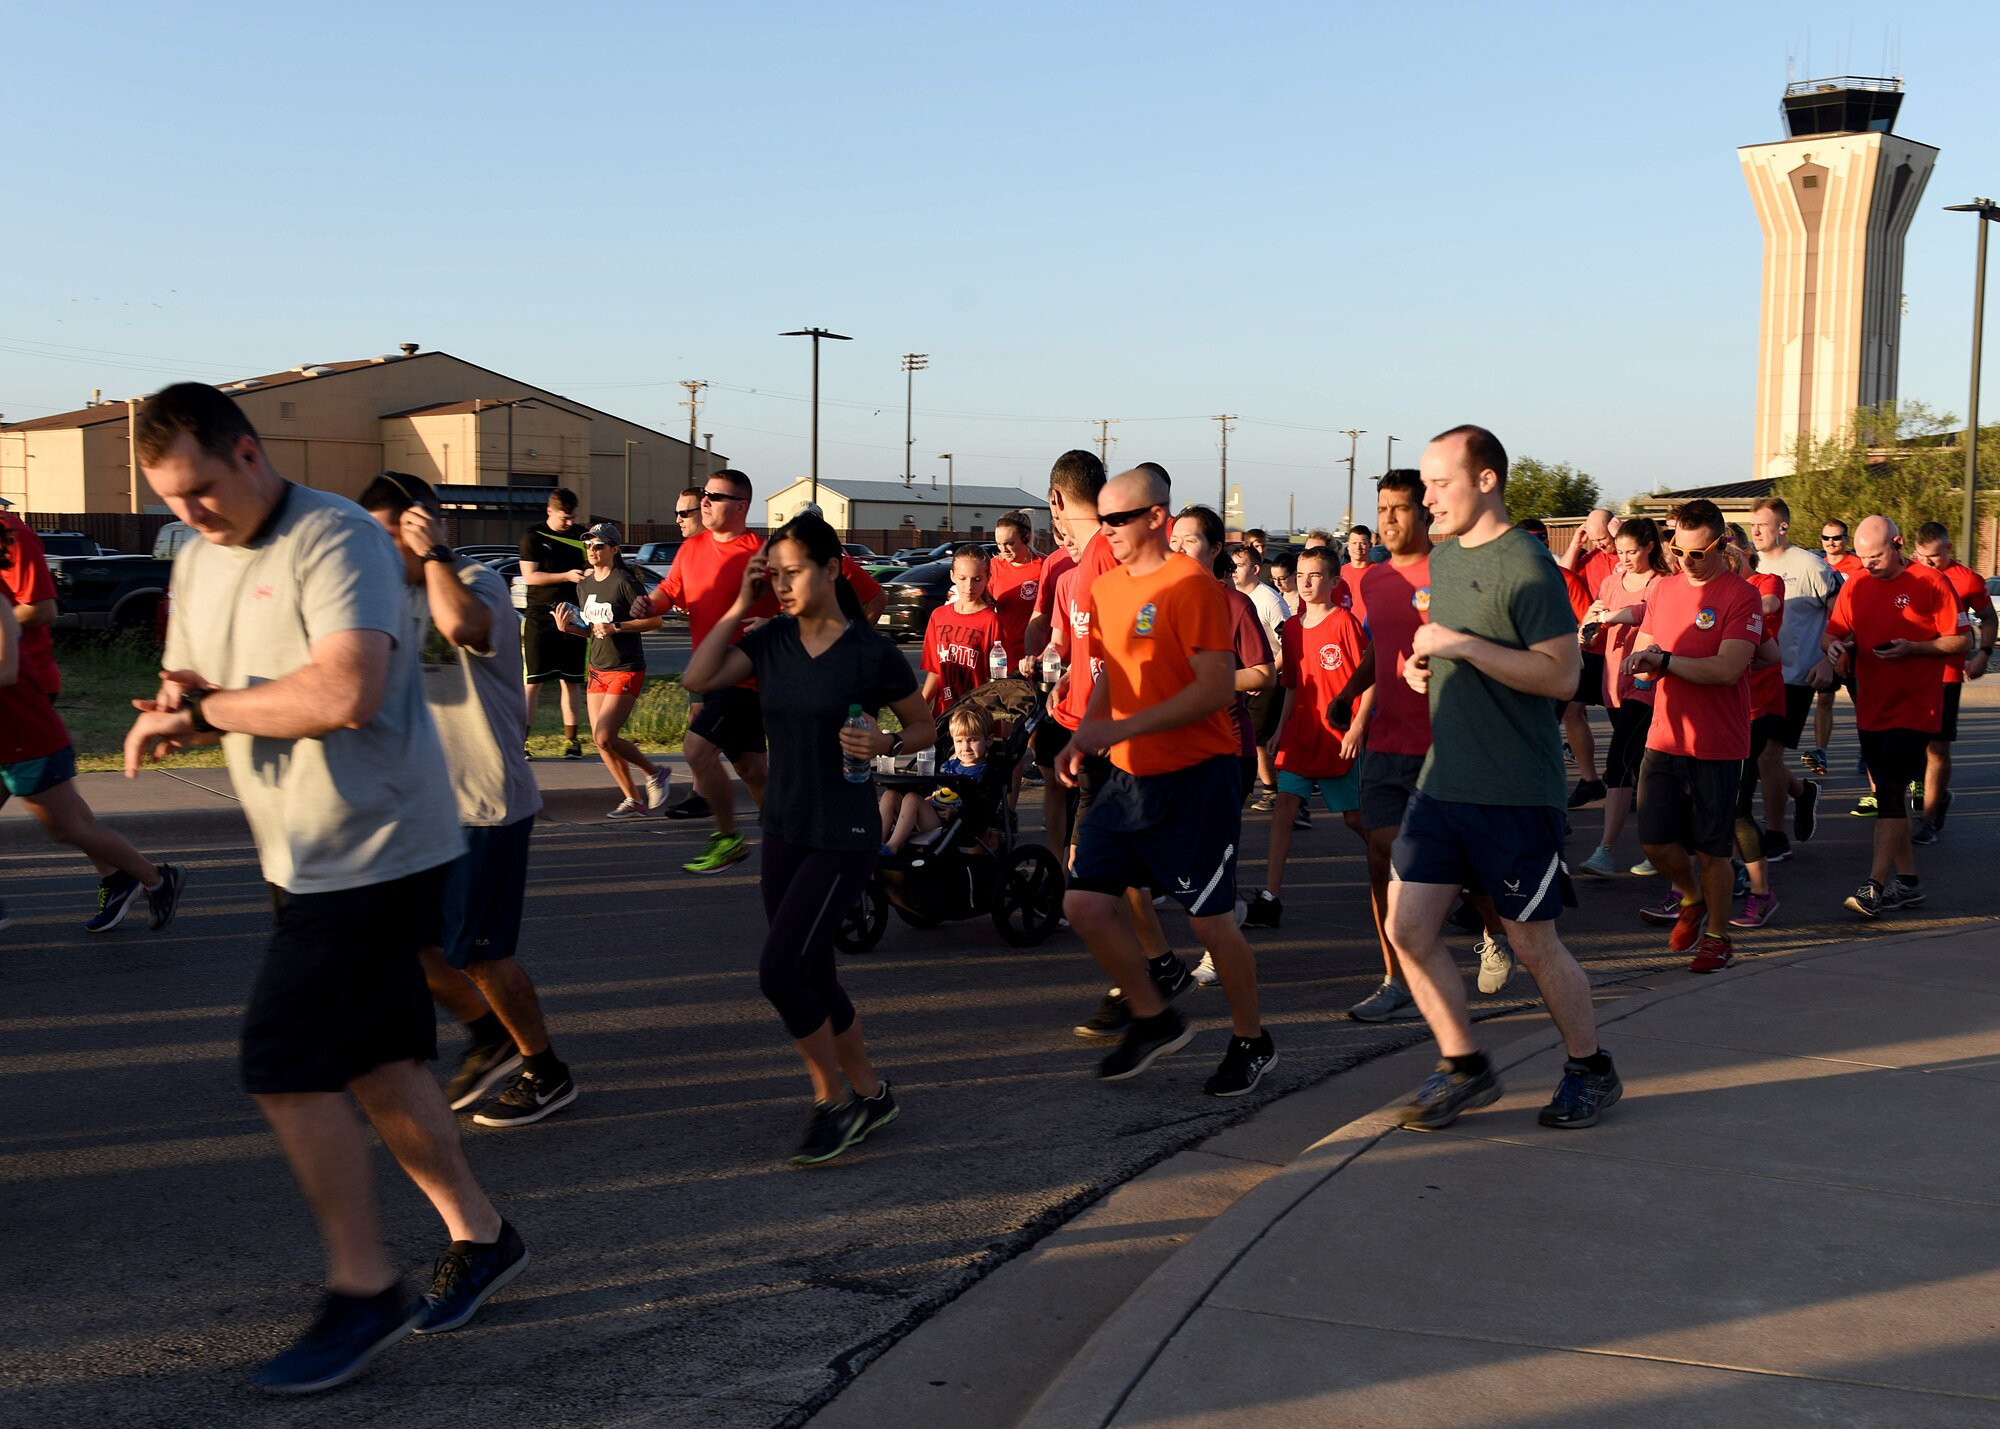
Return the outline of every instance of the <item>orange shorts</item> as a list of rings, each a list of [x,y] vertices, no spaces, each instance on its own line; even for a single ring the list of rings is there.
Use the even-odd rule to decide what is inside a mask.
[[[645,680],[644,672],[616,671],[601,671],[592,668],[588,673],[587,693],[624,694],[637,695],[642,692]]]

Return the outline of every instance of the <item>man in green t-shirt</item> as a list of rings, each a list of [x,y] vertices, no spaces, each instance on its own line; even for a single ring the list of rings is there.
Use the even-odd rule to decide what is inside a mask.
[[[1415,633],[1405,678],[1430,698],[1433,741],[1392,851],[1387,929],[1416,1001],[1439,1044],[1442,1060],[1401,1116],[1406,1127],[1433,1131],[1501,1096],[1500,1082],[1472,1037],[1462,982],[1440,935],[1444,919],[1463,884],[1492,896],[1514,952],[1533,976],[1569,1052],[1561,1081],[1539,1122],[1551,1127],[1589,1127],[1622,1093],[1611,1059],[1598,1046],[1588,980],[1557,935],[1554,920],[1570,892],[1562,855],[1566,790],[1554,705],[1574,694],[1580,671],[1577,626],[1561,576],[1544,546],[1509,522],[1505,504],[1507,453],[1491,431],[1460,425],[1432,439],[1420,465],[1434,536],[1427,621]]]

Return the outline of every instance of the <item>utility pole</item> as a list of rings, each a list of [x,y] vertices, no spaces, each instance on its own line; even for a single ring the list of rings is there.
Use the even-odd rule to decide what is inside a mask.
[[[1980,198],[1967,205],[1948,206],[1947,211],[1972,212],[1978,216],[1970,388],[1965,449],[1961,558],[1978,571],[1977,526],[1977,449],[1979,430],[1979,410],[1987,238],[1987,222],[2000,220],[2000,205],[1989,199]]]
[[[945,527],[946,532],[955,532],[955,488],[953,458],[953,453],[943,453],[939,457],[947,462],[947,513]]]
[[[695,463],[694,458],[698,412],[701,401],[700,393],[709,384],[699,380],[684,380],[679,383],[690,394],[681,404],[689,410],[689,427],[686,469],[686,485],[691,487],[696,484],[694,479]]]
[[[1287,533],[1288,538],[1296,531],[1295,493],[1289,493],[1288,498],[1288,510]]]
[[[1384,472],[1385,475],[1393,469],[1393,447],[1400,438],[1392,435],[1387,437]]]
[[[1346,429],[1343,433],[1350,436],[1351,445],[1350,456],[1348,460],[1349,470],[1346,509],[1343,534],[1353,529],[1353,500],[1358,436],[1366,434],[1364,429]]]
[[[811,337],[812,343],[811,448],[810,453],[811,505],[818,508],[819,384],[819,356],[821,339],[848,341],[852,338],[820,327],[810,327],[779,334],[786,336]]]
[[[1236,414],[1226,414],[1213,417],[1219,424],[1221,433],[1219,498],[1217,510],[1219,515],[1227,511],[1227,437],[1232,428],[1230,423],[1239,419]]]
[[[1098,449],[1100,460],[1108,470],[1110,448],[1118,439],[1108,434],[1108,427],[1118,423],[1118,419],[1097,419],[1091,424],[1099,426],[1099,436],[1092,440]]]
[[[905,480],[906,488],[913,484],[913,381],[915,372],[927,370],[927,354],[905,353],[901,360],[901,369],[906,375],[906,451]]]

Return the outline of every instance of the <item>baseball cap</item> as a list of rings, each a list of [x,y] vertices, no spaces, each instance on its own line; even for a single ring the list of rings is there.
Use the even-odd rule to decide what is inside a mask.
[[[1546,524],[1539,518],[1529,517],[1516,523],[1518,528],[1536,537],[1546,544],[1549,538]]]
[[[12,508],[14,504],[12,501],[4,497],[0,497],[0,508]]]
[[[590,526],[583,534],[586,544],[601,543],[611,545],[622,545],[622,533],[616,524],[606,521]]]

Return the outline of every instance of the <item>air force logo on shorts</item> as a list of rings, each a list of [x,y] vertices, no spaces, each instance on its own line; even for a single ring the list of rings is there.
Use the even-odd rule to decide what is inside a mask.
[[[1702,608],[1697,613],[1694,620],[1696,628],[1705,631],[1713,627],[1716,620],[1715,612],[1709,608]]]
[[[1157,612],[1155,604],[1149,601],[1140,608],[1135,624],[1135,633],[1142,635],[1149,635],[1153,633],[1156,624]]]

